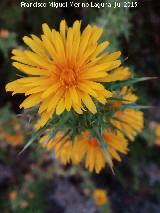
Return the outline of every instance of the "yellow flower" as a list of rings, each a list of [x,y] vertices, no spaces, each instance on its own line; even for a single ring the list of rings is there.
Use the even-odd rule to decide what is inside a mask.
[[[134,94],[132,90],[126,86],[124,86],[119,92],[115,91],[113,93],[113,99],[114,97],[120,100],[110,100],[108,101],[106,106],[106,110],[111,110],[116,109],[114,110],[119,110],[119,109],[122,105],[134,103],[137,101],[138,97]]]
[[[123,111],[116,111],[115,114],[115,119],[111,119],[111,121],[112,125],[116,127],[116,128],[120,130],[132,141],[134,140],[137,134],[141,132],[144,126],[144,123],[143,112],[142,112],[138,110],[130,109],[126,109]]]
[[[131,109],[127,108],[122,111],[118,110],[121,106],[122,105],[134,103],[137,101],[138,97],[133,93],[131,89],[125,86],[122,89],[119,93],[120,94],[114,93],[113,97],[114,96],[118,95],[118,98],[122,99],[119,101],[110,101],[109,104],[111,104],[111,107],[114,107],[116,110],[113,118],[110,120],[113,126],[122,131],[129,139],[133,141],[136,135],[141,132],[144,126],[144,121],[143,112],[139,111],[140,110]]]
[[[160,137],[160,124],[158,124],[160,123],[156,124],[155,131],[156,137]]]
[[[8,38],[10,33],[9,32],[8,30],[2,29],[0,31],[0,38]]]
[[[124,86],[121,90],[119,96],[123,99],[122,103],[126,104],[131,103],[135,103],[138,99],[138,97],[133,93],[132,89],[126,86]]]
[[[28,190],[28,194],[27,192],[29,198],[31,199],[35,198],[35,194],[33,192],[29,191]]]
[[[154,130],[155,140],[155,144],[158,146],[160,146],[160,123],[159,123],[152,121],[152,123],[151,121],[149,125],[150,129]]]
[[[19,133],[17,133],[14,135],[6,133],[8,132],[0,131],[0,139],[1,137],[4,141],[13,146],[21,145],[23,143],[23,139],[24,139],[23,135]]]
[[[20,204],[20,208],[24,209],[28,207],[29,205],[29,204],[26,200],[22,200]]]
[[[42,24],[43,32],[40,40],[36,35],[31,35],[31,38],[26,36],[23,39],[25,43],[29,46],[31,50],[14,50],[11,52],[15,55],[11,58],[14,59],[13,66],[29,76],[11,82],[6,85],[6,91],[12,91],[13,95],[17,93],[24,93],[27,97],[20,106],[20,108],[28,108],[33,107],[38,104],[40,104],[38,112],[41,117],[36,126],[36,128],[43,127],[55,112],[58,116],[66,110],[70,111],[72,107],[77,113],[82,114],[86,107],[91,113],[96,113],[96,107],[93,99],[105,104],[107,98],[112,96],[111,92],[105,89],[101,82],[105,82],[117,80],[121,80],[121,75],[111,77],[113,78],[106,80],[110,75],[109,71],[119,66],[121,62],[116,59],[120,57],[120,52],[108,53],[102,53],[108,45],[108,40],[100,44],[98,41],[103,31],[100,27],[88,25],[81,34],[80,28],[81,26],[81,21],[75,21],[72,27],[67,27],[66,23],[63,19],[60,24],[60,33],[54,29],[50,29],[47,24]]]
[[[96,203],[96,205],[100,206],[106,204],[108,201],[108,197],[106,191],[102,189],[96,189],[94,193],[94,199]]]
[[[131,72],[129,68],[127,67],[120,67],[116,69],[109,72],[108,73],[109,75],[100,81],[103,82],[101,81],[105,82],[108,82],[121,81],[129,79],[131,76]]]
[[[49,136],[47,133],[45,136],[41,137],[40,142],[41,143],[43,147],[47,148],[49,150],[54,150],[55,154],[55,157],[60,159],[64,165],[70,162],[71,161],[72,153],[72,141],[70,140],[68,135],[66,136],[64,136],[64,132],[63,131],[59,131],[53,139],[49,140]]]
[[[49,150],[54,150],[56,158],[60,159],[64,165],[65,164],[72,162],[74,164],[79,164],[85,157],[85,166],[91,173],[94,169],[98,174],[105,166],[105,164],[107,160],[104,153],[103,149],[101,148],[97,139],[91,136],[89,131],[86,131],[77,136],[72,142],[69,136],[70,135],[64,136],[64,132],[60,131],[61,132],[58,132],[54,138],[48,141],[49,136],[48,132],[45,136],[41,137],[40,142],[43,146]],[[123,136],[119,131],[114,132],[114,133],[109,130],[106,130],[103,135],[103,137],[107,147],[108,153],[111,159],[116,159],[117,161],[121,161],[120,154],[119,156],[118,152],[125,154],[126,154],[128,150],[127,146],[127,142]]]
[[[138,97],[134,94],[132,90],[126,86],[124,86],[119,92],[115,91],[117,92],[113,92],[113,99],[114,97],[117,98],[121,99],[119,100],[112,100],[108,101],[107,106],[108,107],[109,105],[111,109],[114,108],[119,109],[120,107],[121,106],[125,104],[129,104],[134,103],[138,100]]]
[[[85,166],[91,173],[94,169],[98,174],[105,166],[106,161],[108,163],[104,153],[104,150],[101,148],[99,143],[97,139],[91,136],[89,132],[85,132],[80,136],[76,138],[76,139],[73,143],[73,149],[72,160],[74,164],[79,163],[85,156]],[[106,130],[103,135],[104,140],[106,144],[107,150],[109,154],[111,159],[115,159],[119,161],[121,161],[120,154],[119,156],[118,152],[125,154],[126,154],[128,150],[127,146],[127,142],[123,136],[119,131],[115,132],[114,133],[109,130]]]
[[[12,129],[14,133],[9,133],[2,128],[0,128],[0,138],[2,139],[10,145],[13,146],[15,146],[23,144],[24,138],[24,136],[21,131],[21,125],[15,120],[11,120],[9,124],[8,124],[11,129]]]
[[[17,191],[11,191],[9,194],[9,198],[11,201],[15,201],[17,198]]]

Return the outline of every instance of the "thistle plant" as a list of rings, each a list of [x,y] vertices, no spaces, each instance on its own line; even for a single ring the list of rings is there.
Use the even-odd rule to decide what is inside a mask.
[[[19,93],[25,94],[26,98],[19,107],[26,109],[31,108],[35,122],[34,127],[33,134],[24,148],[25,149],[33,142],[38,139],[41,145],[47,149],[55,151],[55,156],[65,164],[71,162],[76,165],[85,160],[85,167],[91,171],[98,173],[105,167],[106,163],[113,169],[113,159],[121,161],[121,154],[127,154],[128,150],[128,140],[134,141],[137,134],[141,132],[143,128],[143,112],[139,111],[144,107],[136,104],[138,98],[135,94],[133,88],[134,83],[148,79],[147,77],[141,78],[134,78],[131,71],[128,67],[124,67],[120,59],[120,51],[110,53],[105,51],[110,42],[106,41],[100,43],[99,40],[103,33],[103,29],[96,26],[88,25],[81,33],[81,21],[75,21],[72,27],[68,27],[65,20],[61,20],[59,32],[51,28],[46,24],[42,24],[43,32],[40,39],[34,35],[30,37],[25,36],[23,39],[25,44],[29,46],[30,50],[22,50],[14,49],[12,52],[13,66],[25,74],[25,76],[6,85],[6,90],[12,92],[13,95]]]

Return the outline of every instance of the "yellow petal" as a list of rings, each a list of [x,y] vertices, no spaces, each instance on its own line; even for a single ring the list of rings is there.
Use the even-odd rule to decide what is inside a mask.
[[[45,35],[50,39],[51,39],[51,30],[48,25],[49,24],[44,23],[43,25],[42,23],[42,28]]]
[[[74,110],[79,114],[83,114],[83,111],[82,111],[80,106],[75,104],[72,104]]]
[[[81,94],[81,98],[84,104],[89,110],[90,111],[94,114],[97,112],[96,107],[91,98],[88,94],[82,93]]]
[[[93,44],[94,43],[97,42],[98,38],[99,39],[103,32],[103,29],[96,26],[94,26],[92,30],[93,32],[91,40]]]
[[[13,49],[12,52],[12,54],[16,55],[10,58],[12,59],[20,62],[21,62],[25,64],[32,65],[30,66],[35,66],[35,63],[30,60],[26,54],[26,52],[21,50],[15,49]]]
[[[48,105],[48,107],[47,112],[54,111],[56,107],[58,102],[61,98],[63,96],[64,92],[62,89],[59,89],[56,94],[52,97]]]
[[[84,79],[83,83],[96,90],[103,90],[104,88],[105,87],[101,84],[93,81],[85,80]]]
[[[65,19],[64,21],[63,19],[60,23],[60,33],[62,37],[64,42],[65,42],[66,36],[66,27],[67,27]]]
[[[33,67],[26,65],[16,62],[13,62],[12,65],[21,71],[27,74],[34,75],[42,75],[46,76],[50,74],[51,73],[47,70],[34,67]]]
[[[25,86],[22,84],[21,84],[19,80],[21,80],[19,79],[17,80],[16,80],[7,84],[6,87],[6,91],[14,91],[13,95],[17,93],[25,93],[27,91],[27,87],[26,89]]]
[[[26,49],[25,53],[32,62],[36,64],[35,65],[45,69],[47,69],[51,67],[51,63],[48,62],[47,59],[37,54],[27,50]]]
[[[28,90],[25,92],[25,95],[28,95],[36,93],[42,92],[48,88],[48,86],[46,85],[41,85],[41,87],[37,86],[39,87],[34,87],[30,89],[26,89]]]
[[[70,87],[72,88],[69,88],[70,97],[73,103],[78,104],[79,102],[79,100],[77,92],[74,86]]]
[[[22,108],[26,109],[34,106],[41,102],[41,98],[40,100],[41,94],[34,94],[32,95],[31,95],[27,98],[21,103],[20,108]]]
[[[90,38],[92,29],[90,25],[88,25],[84,30],[81,37],[80,45],[79,52],[78,56],[80,57],[84,52],[86,50],[89,39]]]
[[[50,102],[51,97],[50,96],[48,97],[44,100],[43,101],[40,106],[38,112],[40,114],[45,111],[48,107],[48,105]]]
[[[88,85],[84,83],[79,83],[78,86],[79,90],[80,90],[93,96],[93,97],[97,97],[97,95],[96,91],[95,91]]]
[[[110,42],[106,41],[104,42],[103,42],[97,46],[96,50],[95,51],[92,55],[91,57],[93,57],[93,58],[99,55],[109,44],[109,43]]]
[[[57,53],[57,57],[60,57],[63,62],[65,62],[66,57],[65,54],[65,49],[64,45],[63,40],[59,33],[54,30],[52,30],[52,42],[54,45]]]
[[[23,40],[33,51],[34,52],[40,55],[41,56],[46,57],[47,56],[44,50],[44,48],[40,48],[42,47],[35,42],[35,41],[30,38],[26,36],[25,37],[24,35]]]
[[[57,60],[57,54],[54,46],[51,42],[51,40],[49,40],[47,36],[43,35],[41,36],[42,38],[42,40],[46,50],[49,54],[51,58],[55,60],[56,62]]]
[[[68,59],[71,59],[72,55],[73,47],[73,30],[74,29],[70,28],[68,30],[66,44],[66,55]]]
[[[80,77],[84,80],[90,80],[99,79],[97,80],[101,79],[100,80],[106,77],[107,77],[108,74],[105,72],[100,72],[86,71],[87,72],[80,73]]]
[[[45,125],[51,117],[52,113],[51,111],[50,113],[44,112],[41,117],[35,125],[36,126],[34,126],[36,130],[37,128],[37,130]]]
[[[59,115],[65,110],[65,107],[64,98],[61,98],[61,99],[58,104],[56,108],[56,114]]]
[[[67,111],[69,111],[71,107],[72,101],[72,99],[71,99],[69,91],[66,91],[65,94],[65,106]]]
[[[47,90],[42,93],[42,98],[46,98],[50,95],[56,92],[57,90],[60,86],[60,84],[58,83],[56,83],[52,85],[46,89]]]

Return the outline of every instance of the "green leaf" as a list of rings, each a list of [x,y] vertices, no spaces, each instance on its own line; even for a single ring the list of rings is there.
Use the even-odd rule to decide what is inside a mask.
[[[46,128],[47,127],[44,127],[40,129],[36,132],[35,132],[27,143],[19,153],[19,155],[23,153],[33,142],[45,132]]]
[[[121,109],[131,108],[132,109],[146,109],[154,107],[152,106],[141,105],[135,104],[126,104],[122,106],[121,105]]]
[[[68,112],[63,114],[62,115],[60,119],[56,125],[59,126],[63,126],[68,120],[70,116],[70,113]]]
[[[126,81],[120,82],[110,86],[109,90],[115,90],[120,88],[124,86],[128,86],[132,85],[136,83],[145,81],[160,78],[158,77],[142,77],[140,78],[134,78]]]
[[[106,143],[104,141],[102,134],[102,129],[96,128],[95,131],[96,136],[100,144],[100,145],[104,152],[107,162],[109,165],[113,173],[114,173],[113,168],[113,163],[111,158],[108,152]]]

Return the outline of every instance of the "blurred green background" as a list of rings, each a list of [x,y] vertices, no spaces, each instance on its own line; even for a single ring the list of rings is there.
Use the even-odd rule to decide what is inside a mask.
[[[145,128],[141,135],[137,137],[136,142],[130,144],[130,153],[123,159],[122,163],[115,164],[115,175],[107,168],[98,175],[88,173],[83,167],[63,166],[58,162],[54,160],[53,153],[48,153],[35,144],[20,155],[18,155],[29,135],[31,130],[29,125],[30,117],[25,113],[22,114],[18,107],[24,96],[18,95],[13,97],[5,92],[5,86],[7,82],[17,78],[17,71],[12,67],[10,58],[12,48],[23,48],[22,36],[32,34],[40,35],[42,31],[41,27],[42,23],[48,23],[50,27],[54,27],[58,29],[59,23],[62,19],[66,19],[69,26],[77,19],[82,19],[82,27],[84,27],[89,23],[98,25],[104,28],[103,38],[110,41],[110,51],[118,50],[122,50],[122,61],[125,66],[129,66],[137,77],[143,76],[158,77],[160,73],[160,35],[159,31],[160,27],[160,3],[156,0],[138,0],[138,8],[103,8],[99,9],[93,8],[53,8],[49,7],[45,8],[20,8],[20,0],[0,0],[0,87],[1,91],[0,100],[0,212],[5,213],[11,212],[60,213],[83,213],[101,212],[130,213],[160,213],[160,160],[159,156],[160,150],[160,132],[159,128],[160,120],[160,90],[159,79],[147,81],[136,85],[136,92],[138,93],[141,104],[148,105],[153,107],[144,111],[145,115]],[[99,187],[105,190],[108,196],[106,204],[102,206],[96,206],[93,196],[94,191]],[[114,0],[108,1],[114,4]]]

